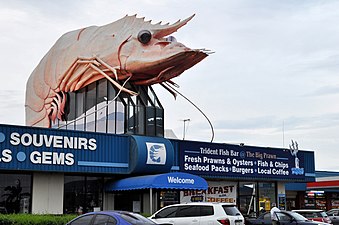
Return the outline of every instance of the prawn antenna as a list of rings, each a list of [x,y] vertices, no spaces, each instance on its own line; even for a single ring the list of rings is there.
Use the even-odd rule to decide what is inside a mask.
[[[209,142],[213,142],[214,138],[214,129],[212,124],[210,120],[204,112],[195,104],[189,99],[176,89],[170,85],[168,85],[170,83],[166,82],[168,89],[169,88],[173,91],[175,92],[186,100],[190,103],[205,117],[209,124],[211,129],[212,136],[211,137],[211,141]]]

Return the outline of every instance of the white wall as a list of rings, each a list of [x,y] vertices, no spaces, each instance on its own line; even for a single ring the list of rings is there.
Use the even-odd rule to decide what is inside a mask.
[[[285,194],[285,184],[287,183],[282,182],[278,182],[277,185],[277,192],[278,196],[280,194]]]
[[[32,204],[32,214],[63,214],[63,209],[64,187],[64,173],[33,173]]]

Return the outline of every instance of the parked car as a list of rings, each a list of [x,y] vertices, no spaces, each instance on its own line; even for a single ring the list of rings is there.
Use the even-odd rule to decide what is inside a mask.
[[[276,212],[278,219],[278,223],[281,225],[326,225],[326,223],[309,220],[303,216],[296,212],[290,211],[279,211],[281,212]],[[250,218],[246,219],[246,225],[272,225],[272,222],[270,212],[267,212],[262,214],[257,218]]]
[[[97,212],[92,212],[81,215],[72,220],[65,225],[157,225],[154,222],[146,218],[139,214],[130,212],[122,211],[101,211]]]
[[[333,225],[339,225],[339,209],[332,209],[326,212],[329,217],[331,220]]]
[[[296,210],[292,210],[302,215],[306,218],[310,220],[323,222],[326,223],[332,223],[330,218],[328,216],[324,210],[316,209],[300,209]]]
[[[164,207],[155,213],[149,218],[155,222],[160,224],[169,223],[176,225],[189,225],[193,224],[200,225],[244,225],[244,218],[240,212],[234,204],[226,203],[195,202],[197,203],[192,203],[176,204]]]

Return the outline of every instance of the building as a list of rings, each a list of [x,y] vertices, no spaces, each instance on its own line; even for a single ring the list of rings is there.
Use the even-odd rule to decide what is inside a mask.
[[[331,209],[339,208],[339,173],[332,171],[315,171],[315,181],[313,182],[297,183],[299,184],[287,183],[286,186],[286,192],[288,197],[287,199],[290,204],[291,208],[300,208],[321,209],[327,211]]]
[[[286,149],[169,139],[164,137],[164,110],[151,87],[127,86],[140,93],[137,97],[122,93],[118,95],[115,87],[105,80],[99,80],[76,92],[69,94],[69,114],[65,121],[57,120],[52,124],[52,128],[45,128],[5,125],[0,125],[0,193],[1,197],[0,206],[9,212],[42,213],[60,214],[65,213],[80,213],[97,210],[116,209],[147,213],[151,213],[163,206],[177,202],[204,201],[230,202],[236,204],[244,215],[257,214],[261,208],[269,210],[272,202],[277,202],[281,208],[286,208],[286,200],[285,183],[290,182],[305,182],[314,181],[314,152],[300,150],[296,152]]]

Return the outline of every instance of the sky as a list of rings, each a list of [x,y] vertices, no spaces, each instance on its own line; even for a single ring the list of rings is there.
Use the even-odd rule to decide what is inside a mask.
[[[178,41],[191,48],[205,48],[216,52],[172,80],[180,86],[179,91],[197,106],[206,115],[208,119],[188,101],[180,96],[175,99],[171,94],[159,85],[152,85],[165,110],[165,128],[172,130],[179,139],[191,140],[220,143],[241,144],[267,147],[288,148],[292,140],[297,141],[300,150],[315,151],[315,170],[339,171],[339,160],[337,156],[339,142],[339,1],[303,0],[213,0],[209,1],[199,0],[77,0],[68,1],[64,0],[0,0],[0,106],[0,124],[25,125],[24,107],[26,83],[31,73],[46,53],[61,35],[69,31],[93,25],[105,25],[128,15],[136,15],[156,23],[160,21],[172,23],[196,14],[190,22],[173,34]]]

